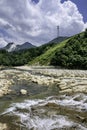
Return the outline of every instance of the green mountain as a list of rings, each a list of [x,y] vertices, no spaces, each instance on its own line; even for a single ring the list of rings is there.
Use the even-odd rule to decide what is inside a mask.
[[[64,68],[79,69],[87,69],[87,30],[86,28],[85,32],[78,34],[69,38],[65,38],[65,40],[62,38],[63,41],[61,42],[58,41],[57,43],[52,41],[47,44],[41,45],[43,46],[27,49],[28,50],[23,50],[15,52],[8,52],[5,50],[0,50],[0,65],[9,66],[19,66],[27,64],[30,65],[48,65],[59,66]],[[58,40],[57,38],[56,41]]]
[[[45,44],[39,47],[39,51],[41,51],[41,52],[40,56],[38,56],[33,60],[30,62],[29,61],[29,65],[49,65],[51,57],[52,57],[55,52],[55,49],[58,48],[62,47],[64,45],[61,44],[60,46],[60,42],[64,41],[65,40],[69,38],[67,37],[61,37],[63,36],[56,38]]]
[[[54,56],[52,58],[50,64],[56,66],[61,66],[65,68],[80,69],[87,69],[87,30],[86,28],[85,32],[74,36],[69,39],[68,40],[65,44],[65,46],[56,51]]]
[[[55,51],[58,50],[64,46],[67,40],[64,41],[58,44],[57,44],[52,43],[51,45],[53,45],[49,47],[49,45],[51,44],[45,45],[48,47],[45,47],[50,49],[45,50],[44,54],[43,52],[40,56],[38,56],[31,61],[30,60],[29,65],[50,65],[51,60],[55,54]]]
[[[29,63],[29,64],[36,65],[49,65],[58,66],[66,68],[81,69],[87,69],[87,28],[86,31],[82,33],[78,34],[67,39],[62,42],[61,42],[58,44],[56,44],[53,46],[48,50],[44,53],[37,57],[33,60],[30,62]]]

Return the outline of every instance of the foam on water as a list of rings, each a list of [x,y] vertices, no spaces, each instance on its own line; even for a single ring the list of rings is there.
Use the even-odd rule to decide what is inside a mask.
[[[83,110],[87,111],[87,96],[83,94],[77,94],[73,96],[67,96],[63,99],[61,100],[57,100],[56,103],[64,106],[68,106],[68,107],[77,109],[79,111]]]
[[[54,97],[52,96],[47,98],[47,101],[46,99],[45,104],[48,103],[54,103],[58,105],[65,106],[75,109],[74,108],[76,109],[76,107],[78,111],[84,110],[87,111],[87,95],[83,94],[74,94],[76,95],[68,96],[64,95],[57,98],[59,99],[55,99],[58,97]]]
[[[23,115],[22,114],[23,117],[21,117],[22,122],[26,125],[27,123],[27,128],[32,129],[30,128],[35,128],[33,129],[37,128],[39,130],[49,130],[57,128],[67,127],[71,127],[73,124],[73,122],[67,120],[67,118],[63,116],[57,115],[59,116],[55,116],[51,119],[52,118],[40,118],[37,116],[36,116],[32,118],[28,116],[27,119],[25,116],[25,119]]]
[[[49,116],[45,114],[41,115],[43,112],[44,114],[46,104],[51,103],[53,103],[57,105],[64,106],[65,106],[73,109],[78,108],[75,110],[80,111],[83,109],[85,109],[86,112],[87,110],[87,95],[81,94],[75,94],[77,95],[67,96],[65,95],[56,97],[52,96],[42,100],[38,99],[39,100],[25,100],[24,102],[20,103],[15,103],[11,104],[11,105],[3,114],[15,115],[19,117],[20,117],[20,119],[22,123],[27,129],[31,129],[33,128],[35,130],[48,130],[63,128],[70,128],[74,126],[77,126],[76,130],[87,130],[87,128],[83,127],[81,124],[75,123],[76,122],[70,120],[67,116],[55,114],[53,116],[53,114]],[[37,110],[38,109],[39,113],[39,115],[37,111],[32,111],[32,108]],[[41,109],[43,110],[42,113],[40,113]],[[20,111],[23,110],[25,111]]]

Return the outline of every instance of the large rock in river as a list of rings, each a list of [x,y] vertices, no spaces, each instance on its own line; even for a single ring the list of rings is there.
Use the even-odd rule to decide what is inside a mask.
[[[20,92],[22,95],[27,95],[27,90],[23,89],[21,89]]]

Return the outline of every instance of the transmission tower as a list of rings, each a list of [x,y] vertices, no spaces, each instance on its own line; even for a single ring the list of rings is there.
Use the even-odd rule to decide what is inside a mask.
[[[59,37],[59,24],[57,27],[57,37]]]

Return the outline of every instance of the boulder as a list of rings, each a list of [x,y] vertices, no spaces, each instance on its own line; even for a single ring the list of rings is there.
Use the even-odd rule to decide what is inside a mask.
[[[0,123],[0,130],[7,130],[7,125],[5,124]]]
[[[22,95],[27,95],[27,90],[23,89],[21,89],[20,92]]]

